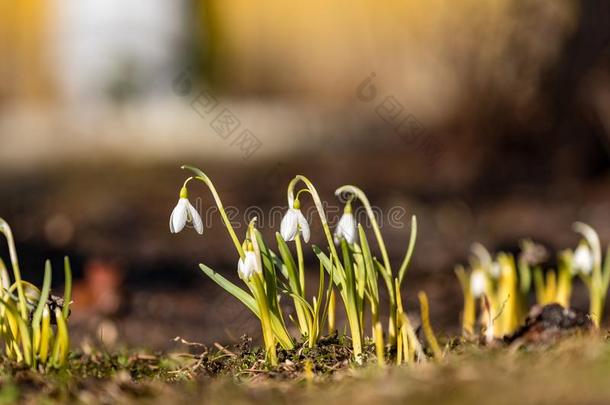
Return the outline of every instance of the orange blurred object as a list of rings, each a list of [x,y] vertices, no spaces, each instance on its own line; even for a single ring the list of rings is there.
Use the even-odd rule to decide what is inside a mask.
[[[101,260],[90,260],[85,266],[84,278],[75,284],[73,290],[74,312],[77,317],[82,316],[99,315],[110,316],[118,313],[123,303],[123,295],[122,290],[123,274],[120,266],[114,262]]]

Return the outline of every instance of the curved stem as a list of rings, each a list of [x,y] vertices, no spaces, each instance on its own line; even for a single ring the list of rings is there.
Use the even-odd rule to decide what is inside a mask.
[[[338,188],[335,192],[336,195],[346,192],[351,194],[360,200],[366,211],[368,217],[371,222],[382,256],[384,262],[384,266],[391,276],[392,272],[388,254],[380,229],[373,212],[369,201],[364,192],[358,187],[351,185],[345,185]]]
[[[6,238],[9,249],[9,253],[11,260],[14,275],[17,286],[19,301],[19,307],[23,320],[28,320],[28,315],[25,297],[19,265],[18,260],[17,253],[15,247],[14,240],[11,229],[7,222],[4,219],[0,218],[0,232],[4,234]]]
[[[180,168],[190,170],[194,172],[197,176],[189,178],[185,183],[185,184],[192,179],[196,179],[201,181],[210,189],[223,221],[228,231],[237,251],[242,259],[245,258],[243,248],[232,226],[226,213],[220,197],[217,192],[215,187],[210,179],[199,169],[188,165],[184,165]]]
[[[336,257],[337,255],[332,236],[324,210],[322,202],[316,189],[309,179],[306,176],[298,175],[290,181],[287,191],[287,198],[289,207],[293,206],[295,198],[294,189],[296,185],[299,181],[303,182],[306,186],[310,193],[319,216],[327,240],[331,249],[331,253]]]
[[[332,312],[329,316],[329,330],[334,327],[334,303],[333,287],[334,269],[335,267],[340,268],[341,264],[337,251],[335,247],[333,237],[329,226],[321,199],[313,183],[306,177],[302,175],[296,175],[290,182],[287,189],[287,198],[289,207],[293,207],[295,199],[294,189],[299,181],[304,183],[312,198],[317,211],[333,258],[336,266],[330,266],[329,282],[329,286],[326,293],[326,301],[324,311],[325,314],[332,304]],[[297,194],[298,197],[303,190],[300,190]],[[332,314],[333,319],[330,318]]]
[[[365,209],[374,231],[377,242],[382,255],[385,269],[391,279],[392,275],[392,271],[385,243],[381,234],[380,228],[377,222],[368,199],[364,192],[358,187],[351,185],[345,185],[338,188],[335,192],[336,195],[346,192],[354,196],[360,200]],[[390,302],[390,312],[388,329],[391,345],[396,345],[396,333],[397,307],[396,303],[395,292],[391,285],[389,285],[388,290]]]

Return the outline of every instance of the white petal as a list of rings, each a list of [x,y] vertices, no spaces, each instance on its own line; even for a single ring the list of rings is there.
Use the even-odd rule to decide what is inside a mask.
[[[202,234],[203,232],[203,225],[201,217],[197,211],[187,199],[187,206],[189,214],[189,220],[192,222],[194,227],[197,232],[197,233]]]
[[[335,234],[333,236],[333,240],[336,245],[339,245],[340,243],[340,237],[336,231]]]
[[[246,252],[246,263],[252,274],[260,270],[257,268],[257,258],[255,253],[253,252]]]
[[[581,243],[574,253],[573,260],[573,268],[574,272],[578,273],[579,272],[583,274],[587,275],[591,273],[593,268],[593,256],[591,250],[585,245]]]
[[[282,220],[281,225],[280,233],[282,237],[285,241],[293,241],[298,233],[298,219],[297,210],[293,209],[289,209],[284,216]]]
[[[174,214],[176,210],[176,208],[175,207],[172,211],[172,213],[170,215],[169,223],[170,231],[171,233],[175,233],[173,223]]]
[[[337,227],[335,234],[340,238],[344,238],[348,244],[352,244],[356,242],[357,238],[357,227],[356,222],[352,214],[347,213],[343,215],[340,220]]]
[[[173,233],[177,233],[181,231],[185,227],[188,217],[187,207],[188,199],[180,198],[170,217],[170,231]]]
[[[251,251],[247,251],[245,254],[245,258],[243,259],[240,258],[238,262],[238,272],[241,278],[246,280],[250,278],[257,270],[257,264],[256,257],[255,253]]]
[[[299,229],[301,232],[303,239],[305,243],[308,243],[310,239],[310,228],[308,223],[306,219],[299,209],[297,215]]]
[[[483,272],[479,270],[472,272],[470,279],[470,288],[471,292],[474,297],[479,297],[485,292],[486,282],[485,276]]]
[[[238,261],[238,273],[241,279],[246,279],[248,278],[246,267],[244,260],[240,257],[240,258]]]

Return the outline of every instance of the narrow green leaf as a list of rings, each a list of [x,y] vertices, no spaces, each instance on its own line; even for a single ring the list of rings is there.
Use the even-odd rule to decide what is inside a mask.
[[[288,246],[279,233],[276,233],[276,238],[279,251],[286,270],[288,280],[293,291],[301,291],[296,269],[297,267],[291,252]]]
[[[260,318],[259,310],[254,297],[241,288],[237,286],[209,267],[205,265],[200,263],[199,265],[202,271],[211,279],[215,282],[221,287],[240,301],[248,308],[258,317]]]
[[[292,297],[300,303],[302,307],[306,308],[306,309],[305,313],[309,313],[313,314],[314,310],[310,303],[309,303],[303,298],[297,294],[287,290],[282,291],[286,294],[290,295]]]
[[[402,264],[399,270],[398,277],[399,283],[402,283],[405,274],[409,266],[414,249],[417,237],[417,220],[415,215],[413,215],[411,221],[411,228],[410,239],[406,254]]]
[[[64,304],[62,310],[63,317],[67,320],[69,316],[70,312],[71,301],[72,293],[72,274],[71,265],[68,257],[66,256],[64,259],[64,273],[65,277],[64,290]]]
[[[606,255],[603,267],[603,273],[602,292],[604,296],[605,296],[610,284],[610,246],[609,246],[606,251]]]
[[[332,263],[329,257],[318,247],[314,245],[312,248],[319,260],[329,274],[331,274]],[[343,284],[341,275],[336,268],[333,274],[333,281],[338,287],[342,288],[342,284]]]
[[[364,265],[366,266],[366,273],[368,284],[369,295],[373,298],[377,305],[379,301],[378,294],[378,287],[377,276],[378,272],[376,271],[371,253],[369,244],[365,233],[363,228],[360,223],[358,226],[359,233],[359,237]]]
[[[464,294],[468,294],[469,292],[469,278],[465,271],[464,267],[460,265],[457,265],[454,271],[459,281]]]
[[[260,313],[254,297],[241,288],[237,286],[209,267],[201,263],[200,265],[201,270],[216,283],[241,302],[249,309],[260,319]],[[271,320],[273,330],[281,346],[285,349],[292,349],[294,346],[292,340],[286,331],[282,320],[278,318],[276,314],[272,313]]]
[[[269,305],[270,311],[279,314],[280,312],[277,300],[277,281],[275,268],[268,249],[260,233],[256,228],[252,227],[252,231],[255,236],[258,249],[260,253],[261,260],[263,267],[263,274],[265,282],[265,291],[267,300]]]
[[[395,291],[394,282],[391,277],[389,273],[381,263],[376,258],[372,258],[376,269],[382,276],[386,284],[387,290],[391,297],[394,295]]]
[[[51,285],[52,271],[50,260],[46,260],[45,267],[43,285],[38,304],[32,318],[32,325],[39,328],[43,310],[48,300]]]

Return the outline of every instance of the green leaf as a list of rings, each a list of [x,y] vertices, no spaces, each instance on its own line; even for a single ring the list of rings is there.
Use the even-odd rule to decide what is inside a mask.
[[[277,300],[277,281],[275,268],[268,249],[264,241],[260,232],[256,228],[252,227],[252,232],[254,233],[260,254],[263,267],[263,272],[265,283],[265,290],[266,296],[271,312],[281,314]]]
[[[303,306],[303,302],[307,302],[303,295],[301,283],[299,278],[297,275],[296,265],[290,249],[279,233],[276,233],[276,238],[279,250],[283,261],[283,265],[289,285],[287,289],[292,297],[294,302],[299,328],[302,334],[308,333],[309,325],[311,325],[311,319],[308,315],[308,308]],[[299,299],[296,298],[297,295]]]
[[[520,284],[520,289],[521,293],[527,295],[531,288],[532,274],[531,270],[528,264],[525,260],[521,259],[518,262],[518,268]]]
[[[302,297],[288,290],[283,291],[283,292],[289,295],[299,302],[301,306],[307,309],[306,313],[310,313],[313,314],[314,310],[310,303],[308,302]]]
[[[373,258],[373,262],[377,271],[381,274],[386,284],[387,289],[390,296],[392,298],[395,294],[395,289],[394,282],[389,273],[381,262],[380,262],[375,258]],[[395,280],[398,281],[397,277]]]
[[[256,237],[257,241],[259,247],[264,268],[273,273],[275,273],[274,268],[274,263],[271,256],[270,252],[263,238],[261,233],[255,228],[252,229]]]
[[[415,244],[417,237],[417,220],[414,214],[411,221],[411,228],[410,239],[406,254],[402,264],[399,270],[398,277],[399,283],[402,283],[404,276],[409,265],[414,250]]]
[[[378,292],[377,272],[375,268],[368,241],[362,225],[358,224],[359,237],[364,265],[366,266],[366,272],[367,282],[369,294],[374,300],[377,305],[379,301]]]
[[[39,325],[41,320],[44,307],[47,303],[50,291],[52,270],[50,261],[46,259],[45,266],[43,285],[40,296],[38,304],[35,311],[33,315],[32,322],[33,325]]]
[[[241,302],[249,309],[260,319],[260,313],[256,301],[254,297],[241,288],[237,286],[209,267],[203,264],[199,264],[201,270],[216,283]],[[273,331],[281,346],[285,349],[292,349],[294,345],[289,335],[287,333],[283,321],[277,317],[276,313],[271,313],[271,319]]]
[[[329,257],[318,247],[314,245],[312,248],[319,260],[329,274],[331,274],[332,263]],[[342,288],[343,283],[341,275],[336,269],[332,272],[333,276],[333,280],[334,284],[341,288]]]
[[[463,291],[464,295],[469,294],[470,289],[469,288],[469,276],[467,275],[465,270],[463,266],[459,265],[457,265],[454,271],[460,283],[460,285]]]
[[[356,290],[360,299],[362,299],[364,295],[364,292],[368,283],[367,276],[367,270],[364,264],[360,247],[356,244],[352,245],[349,245],[348,248],[350,251],[353,264],[355,281]]]
[[[69,309],[71,305],[72,287],[72,276],[71,265],[68,257],[66,256],[64,259],[64,273],[65,277],[64,290],[64,302],[62,310],[63,318],[68,319],[70,313]]]
[[[20,316],[19,311],[10,301],[6,301],[0,300],[0,304],[4,306],[8,312],[10,312],[18,324],[18,328],[19,336],[15,336],[16,340],[20,343],[25,361],[28,366],[32,365],[33,355],[30,336],[29,329],[26,324],[22,317]]]
[[[288,280],[292,291],[297,293],[301,291],[300,282],[298,278],[296,269],[297,267],[291,252],[288,246],[279,233],[276,233],[276,238],[280,255],[285,266]]]
[[[603,277],[602,288],[602,292],[604,296],[605,296],[609,286],[610,282],[610,247],[608,247],[606,251],[606,255],[603,267],[603,272],[602,279]]]
[[[254,297],[241,288],[237,286],[209,267],[201,263],[199,265],[202,271],[211,279],[215,282],[221,287],[240,301],[258,317],[260,318],[259,310]]]
[[[288,273],[286,267],[280,258],[273,250],[269,250],[271,258],[273,261],[276,268],[276,269],[280,269],[280,271],[282,275],[285,279],[289,279]]]

